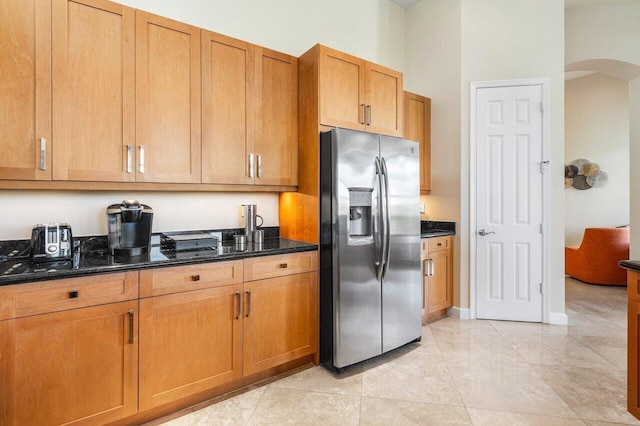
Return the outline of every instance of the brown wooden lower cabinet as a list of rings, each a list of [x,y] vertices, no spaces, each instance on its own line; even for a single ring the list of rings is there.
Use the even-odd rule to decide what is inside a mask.
[[[312,272],[245,283],[245,294],[247,298],[245,310],[244,337],[244,375],[247,376],[313,353],[317,351],[318,337],[318,294],[317,275]]]
[[[10,376],[10,383],[1,382],[12,390],[3,394],[5,405],[1,425],[16,425],[103,424],[135,414],[138,408],[137,400],[138,368],[137,319],[138,305],[137,300],[33,316],[4,321],[0,329],[4,329],[1,358],[5,357],[2,373]]]
[[[627,270],[628,317],[627,368],[627,409],[631,414],[640,419],[640,360],[639,356],[640,330],[640,273],[635,271]]]
[[[149,420],[311,361],[318,348],[318,307],[317,252],[305,252],[207,264],[153,269],[138,272],[116,273],[36,283],[0,286],[0,425],[131,424]]]
[[[452,251],[453,237],[449,236],[424,239],[422,241],[422,250],[421,255],[422,263],[424,298],[423,308],[424,306],[423,322],[427,322],[441,317],[446,315],[446,310],[453,305],[453,256]]]
[[[232,285],[148,298],[140,301],[140,411],[168,403],[238,379],[242,377],[242,320],[240,304],[242,284]]]

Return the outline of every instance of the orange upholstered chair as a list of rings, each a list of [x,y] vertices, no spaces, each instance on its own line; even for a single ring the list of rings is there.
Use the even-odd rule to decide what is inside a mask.
[[[565,247],[565,274],[585,282],[595,284],[626,285],[626,271],[618,266],[618,261],[629,259],[630,228],[586,228],[580,247]]]

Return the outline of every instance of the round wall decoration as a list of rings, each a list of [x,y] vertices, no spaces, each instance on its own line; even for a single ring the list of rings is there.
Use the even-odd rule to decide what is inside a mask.
[[[565,166],[565,188],[572,187],[579,190],[585,190],[594,187],[603,187],[608,181],[608,175],[603,171],[601,171],[599,165],[588,160],[584,159],[578,159]]]

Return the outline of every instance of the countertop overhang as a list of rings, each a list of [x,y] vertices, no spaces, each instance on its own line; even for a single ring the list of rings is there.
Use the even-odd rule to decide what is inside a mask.
[[[634,260],[623,260],[619,262],[619,266],[625,269],[634,271],[639,272],[640,272],[640,261]]]
[[[284,254],[317,250],[318,246],[314,244],[281,238],[265,239],[263,244],[246,243],[246,250],[237,250],[233,242],[223,244],[217,248],[200,250],[186,251],[163,250],[160,245],[153,245],[149,253],[141,256],[123,257],[116,257],[109,255],[107,251],[77,251],[71,260],[41,263],[32,263],[29,258],[12,259],[0,262],[0,286],[65,278],[70,278],[98,274],[132,271],[153,268],[186,265],[243,259],[253,257]]]

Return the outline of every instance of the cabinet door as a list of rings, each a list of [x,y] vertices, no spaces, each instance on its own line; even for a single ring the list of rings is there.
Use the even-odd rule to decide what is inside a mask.
[[[242,333],[241,298],[242,284],[201,290],[144,299],[140,301],[140,410],[146,410],[229,382],[242,377]]]
[[[254,46],[248,43],[208,31],[202,31],[202,116],[202,183],[239,184],[250,184],[254,183],[253,171],[249,171],[249,155],[254,155]]]
[[[365,108],[365,61],[347,54],[320,46],[319,86],[320,94],[320,125],[334,126],[357,130],[365,130],[364,118]]]
[[[256,48],[256,99],[258,103],[256,110],[255,145],[256,161],[256,176],[255,183],[263,185],[297,185],[298,165],[298,62],[297,58],[264,48]]]
[[[427,309],[428,313],[438,311],[452,306],[452,292],[451,285],[452,258],[449,250],[443,250],[428,253],[432,263],[431,270],[431,275],[428,282]]]
[[[375,64],[367,62],[366,67],[366,76],[365,97],[367,102],[365,119],[366,121],[366,130],[370,132],[383,134],[393,136],[402,137],[403,115],[403,76],[400,72]]]
[[[627,408],[629,412],[637,418],[640,418],[640,353],[639,349],[640,335],[640,273],[628,270],[627,273],[628,317],[627,367]]]
[[[136,120],[137,168],[136,181],[141,182],[196,183],[201,182],[201,108],[200,29],[189,25],[136,10]]]
[[[104,0],[53,0],[53,131],[56,139],[53,146],[53,180],[123,182],[136,180],[132,166],[135,160],[133,151],[135,134],[135,84],[134,9]]]
[[[636,417],[640,418],[640,361],[640,354],[638,348],[640,328],[640,301],[628,298],[628,364],[627,387],[627,410]],[[628,275],[635,274],[629,271]]]
[[[318,321],[317,276],[315,272],[311,272],[245,283],[244,336],[244,377],[269,368],[288,362],[317,351],[318,331]]]
[[[421,193],[428,193],[431,189],[431,99],[408,92],[404,92],[404,126],[403,131],[405,139],[413,140],[419,142],[420,152],[420,189]]]
[[[131,301],[22,318],[15,320],[15,333],[12,337],[14,346],[15,414],[13,423],[20,425],[98,424],[104,424],[137,413],[138,347],[136,339],[137,301]]]
[[[51,180],[51,45],[50,41],[51,23],[51,0],[1,0],[0,5],[0,38],[1,42],[0,67],[0,153],[0,179],[39,180]]]

